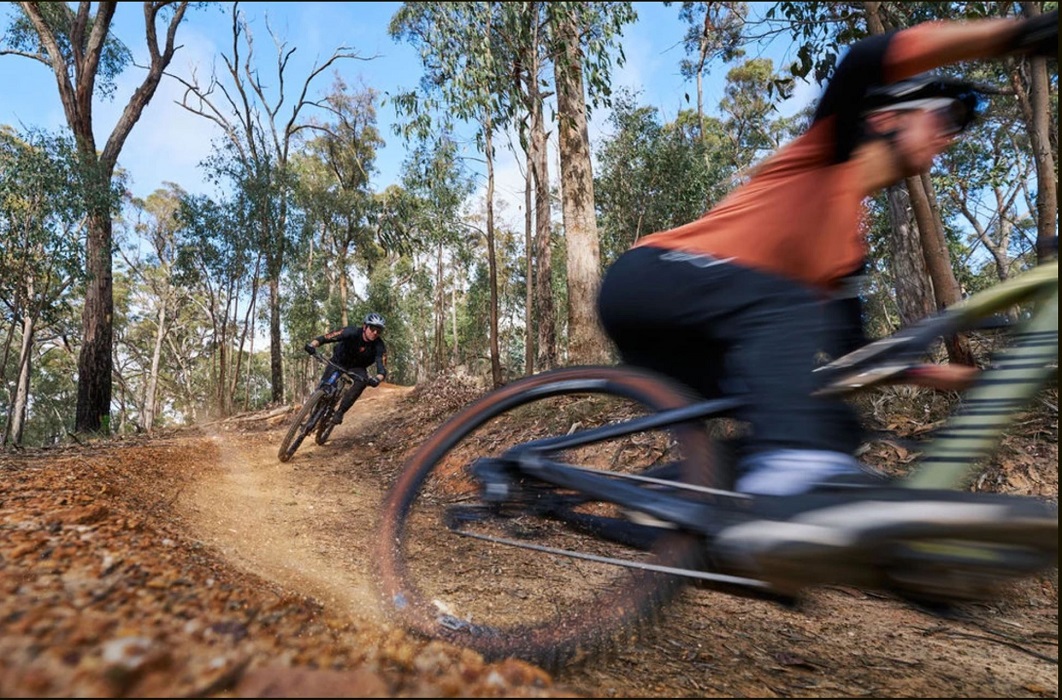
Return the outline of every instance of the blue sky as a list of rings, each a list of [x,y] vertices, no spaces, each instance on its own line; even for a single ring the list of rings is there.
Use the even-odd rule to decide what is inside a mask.
[[[340,61],[336,66],[349,85],[366,85],[384,93],[415,87],[421,73],[420,60],[410,46],[391,40],[386,27],[400,2],[248,2],[240,5],[251,22],[258,65],[267,77],[277,54],[266,28],[266,18],[275,33],[296,51],[287,74],[289,95],[301,85],[313,64],[325,61],[337,47],[348,46],[372,61]],[[118,161],[132,176],[131,191],[142,198],[170,180],[191,191],[210,193],[196,166],[210,152],[214,126],[176,104],[183,90],[176,80],[165,78],[139,122],[134,126]],[[678,3],[636,2],[639,22],[626,28],[622,40],[627,62],[613,74],[613,88],[624,87],[642,91],[642,102],[658,107],[666,119],[685,106],[685,93],[694,99],[695,87],[679,75],[684,27],[678,16]],[[17,56],[4,56],[0,58],[0,124],[58,129],[66,125],[53,75],[43,64]],[[213,3],[208,9],[191,12],[177,33],[180,48],[168,70],[186,77],[194,71],[205,81],[218,54],[231,52],[230,3]],[[378,125],[387,144],[378,155],[374,188],[379,191],[397,181],[405,149],[401,139],[390,130],[395,117],[390,105],[378,109]],[[114,101],[98,102],[94,116],[98,141],[101,147],[143,73],[132,67],[121,77]],[[120,3],[115,18],[115,32],[129,46],[140,63],[144,63],[142,10],[139,2]],[[523,201],[519,164],[508,154],[500,154],[498,169],[499,198],[509,199],[516,213]],[[332,85],[331,72],[312,82],[310,97],[325,93]],[[606,114],[595,112],[591,127],[591,145],[606,127]],[[817,94],[817,89],[808,85],[798,91],[793,108]],[[724,70],[710,76],[705,89],[718,91]],[[3,3],[0,30],[6,29],[12,3]],[[715,99],[708,98],[706,108],[714,106]]]

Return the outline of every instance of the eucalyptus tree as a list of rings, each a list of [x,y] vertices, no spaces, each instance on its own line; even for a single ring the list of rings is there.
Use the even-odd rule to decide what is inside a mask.
[[[55,325],[62,315],[71,313],[69,295],[81,285],[84,212],[84,198],[76,185],[79,181],[76,147],[70,139],[34,131],[21,135],[4,126],[0,131],[0,301],[7,322],[0,359],[0,386],[7,388],[7,369],[13,356],[14,387],[7,392],[7,408],[2,443],[20,445],[23,440],[27,420],[34,360],[38,355],[37,335],[41,328]]]
[[[595,150],[600,169],[594,183],[603,258],[607,265],[644,235],[677,226],[702,216],[710,205],[722,196],[735,169],[734,145],[722,122],[714,117],[701,118],[691,110],[681,111],[671,123],[662,123],[658,108],[637,104],[637,95],[625,90],[615,98],[609,122],[614,129]]]
[[[546,9],[551,34],[550,43],[556,92],[559,155],[560,159],[562,212],[565,232],[568,303],[568,360],[574,363],[592,363],[606,360],[608,344],[597,320],[596,293],[600,283],[601,261],[594,205],[593,175],[587,125],[586,83],[591,86],[590,93],[607,102],[610,95],[610,50],[616,48],[619,64],[624,57],[617,40],[624,25],[638,18],[630,3],[607,2],[591,3],[549,2]],[[584,67],[588,55],[598,58],[598,62]]]
[[[323,122],[312,121],[317,127],[298,160],[297,189],[300,207],[306,213],[307,230],[321,233],[316,248],[324,255],[322,265],[335,285],[340,313],[340,325],[349,325],[350,289],[350,272],[355,269],[369,274],[379,255],[374,239],[377,232],[374,194],[369,180],[375,172],[376,150],[385,144],[376,127],[376,91],[370,88],[353,90],[337,75],[331,91],[323,102],[331,117]]]
[[[1047,57],[1031,56],[1022,61],[1016,61],[1016,67],[1010,71],[1011,82],[1025,118],[1026,130],[1029,135],[1036,174],[1037,259],[1042,262],[1057,254],[1057,248],[1052,246],[1052,240],[1057,247],[1058,223],[1058,178],[1057,174],[1058,154],[1058,92],[1057,59],[1054,63],[1054,81],[1050,80]],[[1044,2],[1021,2],[1023,16],[1031,18],[1043,13]]]
[[[545,2],[501,3],[501,20],[506,28],[500,33],[502,47],[513,67],[514,80],[503,83],[501,87],[512,91],[514,97],[507,103],[512,107],[519,140],[526,156],[525,223],[525,275],[528,280],[524,313],[525,339],[525,374],[552,368],[557,362],[556,307],[553,290],[553,233],[548,151],[547,146],[549,135],[544,114],[544,102],[553,95],[546,73],[550,61],[547,44],[548,30]],[[517,109],[524,113],[517,118]]]
[[[476,144],[485,157],[486,176],[485,207],[486,214],[485,231],[491,300],[488,310],[491,377],[495,387],[502,383],[498,337],[497,264],[494,239],[495,136],[505,125],[511,111],[507,104],[512,91],[502,87],[503,81],[510,81],[509,68],[497,56],[500,4],[488,2],[464,2],[442,3],[417,2],[403,4],[391,20],[390,33],[393,38],[406,40],[419,50],[425,72],[420,82],[421,93],[408,93],[396,96],[395,104],[400,114],[415,116],[406,133],[425,133],[433,128],[427,114],[436,113],[447,130],[457,121],[474,125]]]
[[[177,321],[177,308],[187,302],[187,292],[183,286],[176,283],[174,267],[177,259],[179,220],[177,216],[185,190],[173,183],[166,183],[166,188],[157,190],[144,199],[134,199],[131,203],[131,236],[149,246],[147,254],[141,253],[140,246],[131,244],[119,248],[131,281],[130,298],[141,321],[138,328],[130,328],[125,332],[131,337],[137,330],[139,335],[127,350],[140,360],[140,372],[144,377],[139,393],[139,427],[149,434],[153,432],[160,412],[159,388],[163,372],[163,358],[167,338]]]
[[[687,23],[687,29],[683,42],[687,57],[680,62],[680,73],[687,79],[694,78],[696,89],[696,115],[702,136],[708,130],[705,122],[703,78],[708,74],[709,66],[715,61],[730,62],[744,55],[743,42],[743,30],[748,12],[747,2],[681,2],[678,16]]]
[[[314,80],[342,59],[363,59],[347,47],[339,47],[323,62],[314,62],[292,101],[285,90],[289,77],[290,60],[295,52],[266,25],[276,48],[275,74],[266,79],[257,67],[251,27],[236,1],[231,8],[232,47],[230,53],[221,55],[225,74],[212,73],[206,85],[195,75],[177,78],[186,89],[181,104],[188,111],[203,117],[218,126],[241,167],[235,182],[249,198],[252,214],[248,222],[254,227],[257,243],[264,256],[265,272],[269,293],[272,401],[283,402],[284,396],[281,326],[281,279],[291,246],[292,226],[289,217],[294,184],[289,165],[296,134],[316,126],[304,118],[304,112],[319,105],[307,95]]]
[[[70,3],[21,2],[0,48],[0,55],[18,55],[47,65],[54,74],[67,124],[74,136],[82,166],[81,175],[86,185],[85,207],[88,213],[88,233],[85,253],[86,291],[82,317],[82,334],[78,370],[78,391],[74,429],[80,432],[108,432],[112,393],[113,284],[112,277],[112,216],[118,205],[111,188],[118,157],[131,131],[151,99],[176,50],[176,34],[188,8],[189,2],[148,1],[142,3],[148,66],[101,150],[97,145],[98,124],[93,120],[93,99],[112,98],[117,87],[115,79],[134,60],[131,50],[110,33],[118,2],[80,2],[72,7]]]
[[[393,190],[388,198],[388,222],[400,222],[406,237],[417,240],[422,248],[434,258],[432,281],[432,349],[429,375],[433,376],[449,365],[456,364],[461,353],[461,337],[457,328],[456,296],[462,279],[479,251],[474,241],[487,239],[486,232],[467,223],[462,216],[464,204],[474,189],[474,182],[459,157],[457,145],[451,136],[445,133],[436,138],[420,138],[402,164],[402,190]],[[447,336],[451,342],[447,353]]]
[[[1031,151],[1028,134],[1020,125],[1021,116],[1015,102],[993,99],[994,104],[979,124],[971,126],[970,133],[951,146],[940,158],[940,167],[936,176],[941,194],[941,207],[945,222],[953,219],[963,229],[970,232],[966,237],[956,236],[961,245],[960,252],[967,259],[983,259],[986,252],[989,262],[986,283],[991,284],[1005,279],[1036,261],[1037,246],[1036,221],[1023,212],[1035,210],[1036,206],[1027,196],[1029,185],[1034,179],[1034,159],[1028,156]]]
[[[225,416],[231,413],[237,392],[240,369],[248,336],[252,334],[254,313],[253,291],[261,281],[260,272],[264,254],[254,245],[248,225],[255,213],[254,206],[243,193],[239,192],[230,200],[217,202],[204,195],[183,195],[177,214],[177,253],[174,265],[176,282],[188,288],[190,305],[194,306],[207,329],[205,339],[211,352],[206,356],[208,371],[186,371],[186,377],[197,375],[208,384],[203,394],[209,397],[208,410],[215,415]],[[241,310],[240,303],[249,288],[252,292],[252,301]]]
[[[788,134],[784,120],[780,121],[775,118],[777,107],[768,86],[778,83],[779,78],[774,71],[773,61],[767,57],[748,60],[731,68],[727,73],[722,97],[719,103],[719,109],[723,116],[725,133],[729,134],[732,144],[730,151],[735,159],[733,165],[737,168],[744,168],[779,148]]]
[[[497,293],[499,324],[499,354],[503,383],[523,374],[525,357],[524,350],[525,335],[523,331],[524,287],[524,269],[521,264],[523,237],[505,225],[498,225],[496,243],[500,254],[497,269]],[[463,308],[458,315],[458,331],[461,337],[461,364],[475,368],[477,373],[489,356],[489,345],[481,330],[481,320],[490,302],[488,268],[481,256],[471,259],[467,276],[467,284],[462,301]],[[472,221],[482,221],[480,212]]]

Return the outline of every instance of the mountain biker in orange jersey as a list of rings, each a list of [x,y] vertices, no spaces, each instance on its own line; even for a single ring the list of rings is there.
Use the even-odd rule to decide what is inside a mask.
[[[386,364],[387,349],[381,336],[385,327],[385,321],[382,315],[375,313],[370,313],[364,318],[362,326],[350,326],[329,332],[313,339],[304,346],[307,353],[314,354],[321,344],[338,343],[332,355],[331,361],[362,378],[362,382],[355,381],[343,394],[340,404],[332,418],[332,423],[338,425],[342,422],[344,414],[360,396],[366,385],[377,387],[385,378],[387,373]],[[336,370],[327,366],[321,380],[323,381]],[[376,371],[375,376],[370,377],[367,372],[367,367],[374,364]]]
[[[853,284],[865,262],[866,246],[861,225],[866,198],[885,187],[927,170],[935,157],[972,121],[978,108],[976,95],[964,85],[925,73],[955,62],[1023,53],[1057,57],[1057,10],[1031,19],[993,19],[964,22],[931,22],[863,39],[850,47],[824,92],[808,130],[762,163],[750,178],[704,216],[682,226],[643,237],[608,269],[597,300],[600,320],[626,363],[660,371],[711,397],[720,393],[748,395],[750,404],[742,417],[752,429],[738,462],[735,490],[759,496],[756,507],[775,510],[770,520],[788,521],[811,509],[828,508],[839,500],[793,497],[827,490],[846,499],[879,497],[888,484],[864,471],[853,455],[861,440],[857,418],[842,400],[813,397],[813,369],[824,355],[834,359],[864,343],[861,305]],[[891,489],[899,500],[929,496],[910,489]]]

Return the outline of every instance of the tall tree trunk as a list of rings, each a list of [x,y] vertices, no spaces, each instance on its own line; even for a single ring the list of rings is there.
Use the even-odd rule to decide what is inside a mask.
[[[271,401],[276,405],[284,402],[284,387],[282,371],[281,336],[280,302],[279,281],[276,276],[271,275],[267,283],[269,288],[270,322],[270,335]]]
[[[1027,100],[1016,72],[1012,72],[1011,80],[1026,116],[1026,123],[1032,146],[1037,178],[1036,202],[1037,206],[1037,262],[1045,262],[1057,252],[1052,245],[1057,235],[1058,197],[1058,184],[1050,139],[1052,123],[1048,74],[1045,57],[1029,57],[1029,68],[1030,86]],[[1041,2],[1022,2],[1023,13],[1028,17],[1038,16],[1041,12]]]
[[[256,333],[254,329],[258,295],[260,287],[260,276],[262,257],[260,252],[256,257],[255,269],[250,283],[251,297],[249,301],[244,330],[244,336],[240,344],[241,353],[249,334],[247,370],[245,380],[244,410],[248,409],[251,398],[252,375],[254,367],[254,342]]]
[[[284,268],[286,255],[286,193],[282,191],[279,195],[278,211],[275,219],[262,219],[262,228],[267,244],[272,246],[267,256],[267,269],[270,287],[270,320],[272,401],[279,404],[284,402],[285,396],[283,373],[283,348],[281,334],[281,303],[280,280]]]
[[[889,187],[886,193],[891,223],[889,241],[892,274],[896,296],[896,301],[902,327],[906,327],[932,314],[936,308],[934,300],[932,283],[927,271],[918,229],[913,223],[908,193],[903,184]]]
[[[525,173],[525,193],[524,200],[525,215],[524,219],[525,279],[524,343],[524,368],[523,372],[525,376],[533,374],[535,353],[534,346],[535,335],[533,320],[533,252],[532,247],[533,235],[532,231],[533,223],[532,201],[533,175],[533,167],[529,156]]]
[[[939,311],[961,301],[961,290],[953,271],[932,183],[927,172],[919,176],[909,177],[906,182],[919,232],[927,267],[933,287],[934,296]],[[950,362],[956,364],[971,365],[975,364],[968,340],[963,334],[944,339]]]
[[[699,139],[702,145],[706,142],[706,129],[705,116],[703,108],[703,73],[709,47],[708,41],[711,30],[711,11],[710,6],[705,8],[705,16],[701,34],[699,40],[698,61],[696,73],[697,112],[699,131]],[[707,206],[711,205],[710,201]]]
[[[242,406],[243,412],[249,410],[251,403],[254,348],[255,335],[253,331],[250,335],[248,345],[248,360],[246,364],[247,371],[244,377],[244,398]],[[251,303],[249,315],[253,319],[254,302]]]
[[[23,440],[25,424],[28,411],[32,357],[33,338],[35,331],[35,315],[28,308],[22,319],[22,340],[19,357],[19,369],[14,399],[12,403],[9,428],[10,443],[14,445],[21,445]],[[31,278],[28,285],[29,293],[26,298],[32,298],[33,283]]]
[[[348,266],[348,253],[352,235],[348,229],[347,236],[347,240],[343,243],[337,256],[338,268],[338,289],[341,305],[341,318],[340,322],[343,327],[350,325],[349,312],[349,288],[347,272]]]
[[[37,2],[18,3],[38,35],[56,80],[67,123],[73,133],[89,182],[89,229],[86,247],[86,297],[82,315],[82,345],[78,360],[78,382],[75,430],[81,432],[109,432],[112,391],[113,290],[111,250],[113,241],[110,204],[107,196],[118,157],[131,131],[154,94],[164,72],[174,56],[176,31],[183,19],[188,3],[143,3],[150,63],[142,81],[130,98],[101,151],[96,146],[92,110],[97,74],[110,34],[117,2],[94,2],[96,14],[90,18],[93,3],[79,2],[74,20],[69,26],[59,29],[48,25]],[[170,13],[168,30],[161,34],[156,23],[163,8]],[[158,38],[165,35],[165,47],[159,47]]]
[[[443,244],[441,240],[437,243],[436,258],[436,292],[434,301],[433,326],[434,343],[433,362],[430,374],[435,375],[441,371],[445,363],[445,299],[443,253]]]
[[[110,408],[112,396],[112,364],[111,350],[113,338],[113,287],[111,251],[112,243],[112,225],[109,211],[94,211],[89,217],[86,251],[86,296],[82,314],[82,345],[78,360],[78,380],[75,431],[99,432],[106,433],[110,432]]]
[[[152,434],[156,413],[157,389],[161,352],[166,332],[167,316],[167,298],[163,297],[157,316],[157,323],[154,346],[145,394],[144,405],[143,428],[147,434]]]
[[[215,406],[219,417],[226,417],[231,414],[232,406],[232,398],[229,386],[229,378],[231,374],[231,363],[233,332],[236,324],[238,311],[237,297],[238,289],[234,289],[230,286],[226,293],[227,303],[222,317],[222,328],[216,344],[216,353],[218,360],[218,370],[216,384],[217,399]],[[230,309],[232,313],[231,320],[229,314]]]
[[[491,373],[494,387],[500,387],[503,381],[500,360],[499,337],[499,307],[493,207],[495,180],[493,159],[492,130],[491,119],[488,114],[484,131],[487,172],[486,207],[486,232],[490,296],[489,323]]]
[[[457,284],[451,285],[451,295],[450,312],[452,332],[454,342],[452,354],[452,365],[457,366],[460,362],[460,345],[458,332],[457,309]]]
[[[561,178],[562,208],[567,254],[568,302],[568,361],[575,364],[591,364],[606,361],[608,345],[596,318],[596,295],[600,281],[600,254],[594,207],[594,195],[582,70],[582,51],[580,47],[578,28],[570,17],[556,17],[556,34],[564,48],[563,54],[554,61],[555,82],[557,91],[558,125]]]
[[[543,114],[542,96],[536,86],[531,98],[534,106],[532,111],[530,161],[535,187],[535,262],[534,285],[535,315],[537,336],[535,366],[541,372],[555,367],[557,363],[556,330],[556,317],[552,281],[552,230],[548,167],[547,135]]]

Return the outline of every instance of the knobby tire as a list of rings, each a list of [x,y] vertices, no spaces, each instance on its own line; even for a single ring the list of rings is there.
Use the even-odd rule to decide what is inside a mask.
[[[554,669],[610,648],[646,626],[677,593],[687,579],[674,575],[582,561],[474,539],[452,532],[440,518],[438,504],[447,501],[459,508],[476,501],[465,476],[468,465],[490,447],[499,452],[514,443],[510,432],[531,422],[552,423],[542,436],[567,433],[569,419],[581,425],[598,414],[584,409],[593,401],[616,402],[616,406],[634,405],[640,413],[684,406],[695,400],[684,389],[661,376],[627,367],[569,367],[526,377],[484,396],[449,419],[411,457],[384,501],[375,559],[384,608],[392,610],[407,630],[475,649],[490,660],[514,656]],[[677,450],[681,482],[717,487],[720,477],[712,462],[711,441],[703,423],[686,423],[659,435],[627,439],[601,467],[612,471],[644,454],[646,463]],[[703,562],[703,546],[695,536],[676,530],[654,531],[654,543],[640,561],[669,567],[696,568]],[[572,529],[534,522],[522,511],[502,523],[515,537],[538,543],[549,537],[564,537],[591,551],[598,546],[599,538],[572,535]],[[509,591],[492,573],[507,567],[528,589]],[[503,427],[482,443],[462,444],[481,428],[490,429],[496,419]],[[441,576],[445,581],[440,595],[426,587]],[[443,551],[433,544],[440,533],[449,535]],[[599,502],[590,506],[590,514],[610,507]],[[431,530],[430,540],[417,534],[422,526]],[[541,616],[530,621],[516,618],[524,614]],[[532,604],[535,594],[543,594],[542,604]],[[497,446],[497,435],[510,442]],[[584,454],[602,455],[605,448]],[[462,613],[462,604],[475,612]]]
[[[295,418],[278,450],[278,457],[281,462],[286,462],[290,460],[304,439],[314,428],[320,416],[317,412],[319,402],[327,398],[325,391],[317,388],[304,404]]]
[[[315,434],[315,443],[322,446],[327,440],[335,426],[332,422],[332,418],[335,413],[340,397],[338,391],[318,421]]]

